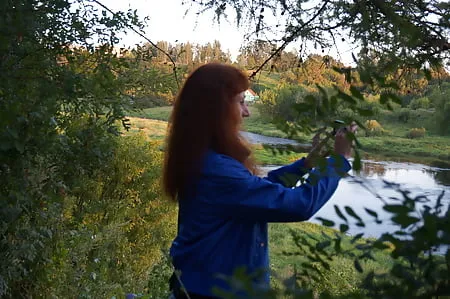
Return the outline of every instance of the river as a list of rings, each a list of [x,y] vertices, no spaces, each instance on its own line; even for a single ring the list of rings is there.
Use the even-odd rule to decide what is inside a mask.
[[[321,223],[316,217],[326,218],[340,224],[342,222],[335,212],[335,205],[339,206],[343,212],[344,206],[350,206],[363,220],[366,226],[362,228],[350,224],[349,234],[353,235],[359,233],[364,232],[366,237],[377,237],[386,232],[392,232],[398,228],[391,223],[389,214],[382,209],[383,205],[382,201],[371,192],[375,192],[383,198],[387,199],[392,196],[401,197],[399,193],[390,188],[386,188],[384,181],[400,184],[401,188],[411,192],[410,196],[425,195],[430,201],[427,205],[432,206],[441,192],[445,191],[442,202],[447,208],[450,203],[450,169],[435,168],[420,164],[371,161],[363,161],[363,166],[362,170],[358,175],[351,171],[349,177],[342,179],[337,190],[332,197],[319,211],[311,220],[312,222]],[[365,212],[364,208],[368,208],[377,212],[382,223],[378,225],[374,219]],[[263,166],[261,170],[265,173],[280,166]]]
[[[295,141],[290,139],[275,137],[271,137],[258,134],[244,131],[241,131],[240,134],[249,142],[253,144],[269,144],[273,145],[288,144],[292,145],[298,143]]]
[[[351,224],[349,234],[353,235],[364,231],[365,237],[377,237],[386,232],[391,232],[399,227],[393,225],[390,220],[390,214],[384,211],[382,201],[373,194],[376,193],[383,198],[400,197],[399,193],[394,191],[390,188],[386,188],[384,181],[400,184],[401,188],[411,192],[410,196],[425,195],[430,201],[427,205],[432,206],[441,192],[445,191],[442,201],[445,207],[450,206],[450,169],[438,168],[420,164],[410,163],[402,163],[386,161],[363,161],[363,166],[360,173],[350,172],[350,176],[341,181],[338,188],[332,197],[310,221],[320,223],[316,217],[320,217],[332,220],[338,223],[342,223],[335,211],[334,205],[340,206],[342,211],[345,206],[349,206],[365,221],[365,227],[361,228]],[[246,132],[240,132],[250,143],[285,144],[296,144],[292,140],[281,138],[274,138]],[[377,212],[383,223],[377,224],[374,219],[365,212],[364,207]],[[261,168],[263,174],[280,166],[265,166]]]

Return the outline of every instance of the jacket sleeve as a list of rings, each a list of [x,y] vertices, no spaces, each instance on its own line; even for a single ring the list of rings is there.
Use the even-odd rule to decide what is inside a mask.
[[[300,159],[295,162],[268,172],[267,177],[265,179],[271,182],[281,184],[287,187],[293,187],[302,176],[306,174],[309,169],[305,167],[305,158]]]
[[[250,174],[244,166],[236,161],[227,166],[234,169],[227,169],[229,175],[223,178],[215,201],[222,213],[233,218],[238,218],[246,220],[266,222],[287,222],[302,221],[310,219],[331,197],[334,193],[342,176],[351,168],[349,163],[342,155],[337,157],[328,159],[326,168],[321,170],[313,169],[312,174],[315,178],[314,183],[312,183],[308,180],[299,187],[291,188],[286,187],[279,183],[275,183],[263,178],[258,177]]]

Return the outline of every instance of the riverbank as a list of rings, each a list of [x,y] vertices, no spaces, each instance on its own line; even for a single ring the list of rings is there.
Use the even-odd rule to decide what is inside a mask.
[[[364,159],[379,160],[387,160],[397,162],[410,162],[445,168],[450,168],[450,137],[445,136],[426,136],[422,138],[415,139],[411,139],[404,137],[404,132],[400,129],[396,130],[392,130],[390,135],[371,137],[358,137],[362,147],[362,156]],[[265,136],[287,138],[286,134],[280,130],[273,124],[266,121],[260,116],[258,110],[251,107],[251,117],[245,119],[243,126],[243,130],[253,133],[260,134]],[[172,107],[156,107],[130,113],[130,116],[146,119],[153,119],[163,121],[167,121],[169,117]],[[270,156],[271,151],[267,150],[262,151],[258,147],[255,155],[259,163],[266,164],[285,164],[295,157],[301,154],[283,155],[274,156],[272,162]],[[298,142],[308,142],[313,136],[298,136]]]

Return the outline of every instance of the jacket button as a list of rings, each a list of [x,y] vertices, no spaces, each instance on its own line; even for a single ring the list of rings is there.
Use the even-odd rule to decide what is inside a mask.
[[[263,247],[264,247],[265,244],[264,243],[260,243],[260,246]]]

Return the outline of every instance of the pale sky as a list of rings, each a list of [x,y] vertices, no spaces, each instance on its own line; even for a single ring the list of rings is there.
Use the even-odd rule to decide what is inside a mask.
[[[233,60],[237,56],[240,46],[245,43],[243,29],[238,29],[234,20],[234,15],[230,14],[230,21],[223,20],[219,25],[213,19],[213,13],[210,11],[197,16],[194,9],[185,15],[188,5],[182,5],[183,0],[103,0],[102,3],[114,11],[132,9],[137,9],[138,15],[142,18],[147,16],[150,18],[146,30],[146,37],[155,42],[163,40],[173,44],[177,42],[182,43],[188,42],[203,44],[217,40],[220,42],[224,51],[230,50]],[[351,64],[352,62],[350,45],[345,44],[339,45],[341,56],[338,56],[336,49],[332,49],[328,52],[324,53],[332,56],[340,60],[346,64]],[[131,46],[138,43],[143,43],[146,41],[130,31],[126,36],[122,36],[120,45]],[[289,50],[296,46],[294,44],[286,49]],[[184,0],[184,2],[190,3],[192,0]]]

